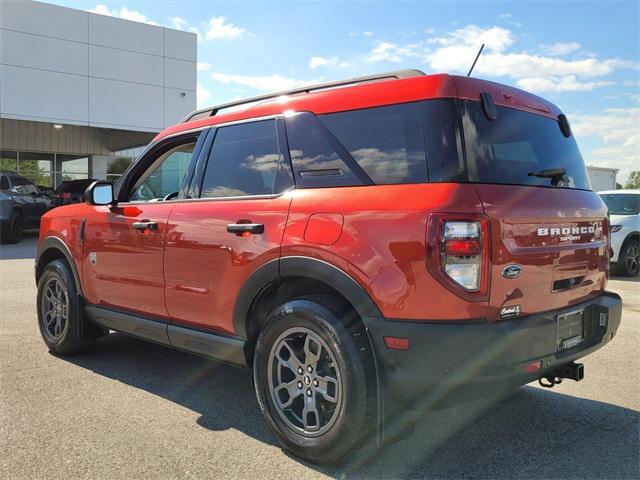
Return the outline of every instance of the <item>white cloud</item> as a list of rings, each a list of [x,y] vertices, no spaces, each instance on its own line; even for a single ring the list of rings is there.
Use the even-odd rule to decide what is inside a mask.
[[[197,71],[209,71],[211,68],[211,64],[204,62],[197,62]]]
[[[475,67],[474,74],[478,76],[491,77],[508,77],[522,87],[537,91],[554,91],[558,92],[579,91],[586,91],[612,84],[598,77],[604,77],[620,69],[640,69],[640,64],[615,58],[601,59],[594,57],[575,59],[562,58],[563,55],[580,51],[581,47],[577,42],[557,43],[542,48],[550,54],[514,51],[516,36],[510,29],[496,26],[483,27],[468,25],[432,37],[417,43],[403,44],[381,41],[367,55],[368,62],[385,62],[400,63],[419,58],[434,72],[466,73],[471,65],[481,45],[485,43],[485,48]]]
[[[470,25],[465,27],[457,29],[443,36],[432,38],[428,40],[428,44],[436,44],[445,47],[453,47],[464,46],[473,48],[477,51],[484,42],[486,50],[497,52],[501,52],[505,50],[515,42],[514,38],[510,30],[495,26],[490,28],[484,29],[474,25]]]
[[[510,30],[498,27],[481,28],[471,25],[455,30],[439,37],[428,40],[428,44],[436,45],[435,49],[426,49],[424,56],[426,62],[434,71],[453,72],[466,72],[475,58],[480,44],[485,43],[485,49],[476,66],[474,72],[477,76],[507,77],[515,80],[521,87],[539,91],[584,91],[611,84],[610,82],[593,79],[611,74],[614,70],[624,68],[638,68],[638,64],[613,58],[600,60],[596,57],[573,60],[558,57],[559,53],[580,50],[580,45],[575,42],[550,45],[557,51],[555,55],[532,54],[524,51],[517,52],[509,51],[515,45],[515,37]]]
[[[569,118],[572,126],[572,130],[579,141],[585,138],[593,138],[601,141],[603,145],[592,150],[585,155],[586,164],[620,169],[618,182],[623,184],[630,172],[640,166],[640,106],[631,108],[610,108],[596,114],[584,115],[570,115]]]
[[[508,13],[504,13],[499,15],[499,18],[512,18],[512,14]]]
[[[214,72],[210,75],[213,80],[226,84],[236,84],[262,91],[268,92],[291,89],[317,82],[313,80],[298,80],[290,78],[277,74],[262,76],[238,75]]]
[[[578,81],[574,75],[570,75],[562,77],[554,77],[544,78],[540,77],[526,78],[521,78],[516,82],[519,87],[532,92],[558,92],[581,91],[590,91],[596,88],[611,85],[615,82],[607,81]]]
[[[576,51],[581,48],[581,44],[577,42],[559,42],[549,45],[541,45],[541,51],[546,54],[551,56],[557,55],[561,56],[563,55],[567,55]]]
[[[409,57],[416,57],[419,44],[411,44],[404,46],[387,42],[381,42],[369,52],[367,58],[369,62],[374,62],[385,61],[398,63]]]
[[[330,57],[330,58],[319,56],[314,56],[310,58],[309,64],[309,68],[313,69],[320,67],[333,66],[337,65],[339,61],[338,57]]]
[[[118,10],[110,10],[105,4],[99,4],[93,9],[88,10],[89,12],[98,14],[120,18],[127,20],[139,22],[158,26],[159,24],[155,22],[150,20],[147,16],[140,12],[135,10],[131,10],[125,6],[124,6]]]
[[[309,64],[309,68],[313,69],[321,67],[330,67],[343,69],[351,66],[350,62],[344,61],[340,61],[339,57],[336,56],[332,57],[314,56],[310,58]]]
[[[197,82],[197,89],[196,93],[197,103],[198,108],[206,107],[211,98],[211,91],[205,87],[199,82]]]
[[[364,31],[363,34],[365,36],[373,36],[373,32],[369,31]]]
[[[182,30],[186,28],[189,24],[186,20],[180,17],[171,17],[170,19],[171,23],[175,29]]]
[[[227,21],[225,17],[220,16],[218,17],[213,17],[209,20],[207,30],[205,33],[205,40],[224,39],[234,39],[239,38],[245,34],[246,30]]]

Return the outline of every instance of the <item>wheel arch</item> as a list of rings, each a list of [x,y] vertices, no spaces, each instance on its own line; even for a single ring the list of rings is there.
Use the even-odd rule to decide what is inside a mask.
[[[66,244],[60,239],[56,237],[48,237],[40,243],[36,256],[35,267],[35,280],[37,284],[47,264],[56,259],[64,259],[70,268],[75,282],[78,294],[83,297],[82,287],[78,271],[72,255]]]
[[[632,240],[639,241],[640,243],[640,232],[638,231],[633,231],[629,233],[628,233],[621,245],[624,246],[628,242]]]
[[[24,214],[22,206],[17,204],[14,204],[12,209],[12,213],[19,213],[22,218],[24,219]]]
[[[295,256],[297,257],[284,257],[268,262],[255,271],[245,283],[237,298],[233,315],[233,324],[236,336],[245,341],[245,352],[248,362],[252,360],[254,346],[260,327],[260,322],[276,306],[286,300],[310,294],[330,294],[340,298],[362,318],[374,316],[379,317],[383,316],[378,307],[364,288],[354,279],[344,271],[327,262],[315,258]]]

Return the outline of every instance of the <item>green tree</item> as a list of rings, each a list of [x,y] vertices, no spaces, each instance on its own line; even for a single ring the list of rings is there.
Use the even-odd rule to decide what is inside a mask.
[[[635,170],[630,173],[629,178],[626,183],[625,186],[626,189],[639,189],[640,187],[640,170]]]

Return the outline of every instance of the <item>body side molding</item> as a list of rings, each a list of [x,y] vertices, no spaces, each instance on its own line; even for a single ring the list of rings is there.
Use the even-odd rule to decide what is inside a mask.
[[[103,327],[155,343],[202,356],[231,365],[247,368],[246,359],[244,353],[244,341],[237,338],[172,324],[165,320],[149,318],[94,305],[87,305],[84,310],[91,321]]]

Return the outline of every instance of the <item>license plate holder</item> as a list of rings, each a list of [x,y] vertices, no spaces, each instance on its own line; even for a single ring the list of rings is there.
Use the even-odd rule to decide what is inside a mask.
[[[584,310],[581,309],[563,313],[557,315],[557,329],[558,335],[557,350],[565,350],[576,346],[584,340]]]

